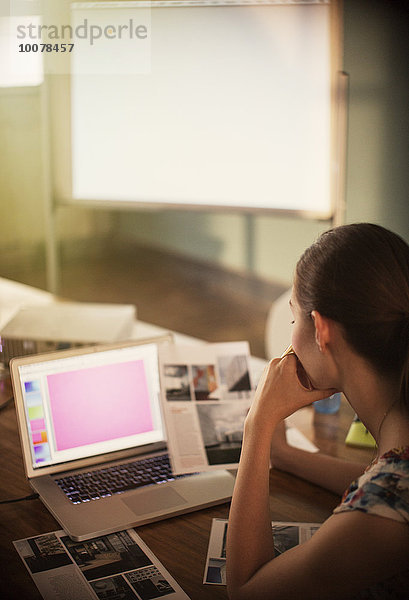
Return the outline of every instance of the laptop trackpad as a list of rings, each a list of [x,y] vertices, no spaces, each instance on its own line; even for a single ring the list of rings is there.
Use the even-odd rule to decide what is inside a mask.
[[[180,505],[186,504],[187,500],[170,487],[166,487],[153,490],[148,490],[130,497],[128,498],[124,498],[123,501],[134,513],[138,515],[150,513],[167,509]]]

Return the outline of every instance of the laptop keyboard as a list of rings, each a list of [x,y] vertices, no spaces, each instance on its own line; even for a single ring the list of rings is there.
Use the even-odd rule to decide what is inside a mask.
[[[167,453],[158,456],[141,459],[131,462],[62,477],[54,480],[72,503],[77,504],[118,494],[144,486],[159,484],[178,479],[189,475],[173,475]]]

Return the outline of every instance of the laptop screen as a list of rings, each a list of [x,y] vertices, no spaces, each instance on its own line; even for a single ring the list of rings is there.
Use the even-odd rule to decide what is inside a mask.
[[[162,441],[166,438],[160,409],[160,392],[157,344],[150,343],[89,353],[20,365],[18,369],[24,405],[27,431],[31,453],[32,465],[34,469]]]

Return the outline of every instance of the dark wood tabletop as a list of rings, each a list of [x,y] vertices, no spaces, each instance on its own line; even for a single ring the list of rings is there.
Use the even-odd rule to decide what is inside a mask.
[[[192,600],[227,599],[225,587],[202,584],[212,518],[228,518],[229,504],[219,506],[172,518],[137,528],[137,532]],[[5,599],[40,600],[41,596],[11,542],[15,540],[62,529],[40,501],[40,499],[0,505],[0,561],[0,597]],[[272,520],[279,521],[323,522],[330,514],[339,501],[337,496],[319,487],[272,468],[270,482],[270,499]],[[346,433],[353,419],[353,411],[343,399],[339,413],[332,415],[320,415],[310,407],[298,412],[295,418],[296,426],[321,450],[329,454],[361,462],[370,462],[373,450],[347,447],[344,442]],[[14,404],[10,404],[0,412],[0,500],[25,496],[32,493],[24,472]],[[10,383],[7,379],[0,382],[0,404],[12,395]]]

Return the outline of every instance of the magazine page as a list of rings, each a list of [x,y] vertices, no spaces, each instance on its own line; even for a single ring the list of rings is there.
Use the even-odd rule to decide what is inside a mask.
[[[98,537],[87,541],[77,542],[71,540],[64,531],[53,532],[13,542],[44,600],[100,600],[108,598],[120,598],[124,600],[153,600],[165,596],[170,600],[190,600],[188,597],[133,529],[130,529]]]
[[[228,520],[224,519],[213,519],[211,529],[203,583],[215,585],[226,585],[226,544]],[[322,524],[312,523],[280,522],[272,522],[272,530],[274,537],[274,548],[276,556],[295,546],[309,540]]]
[[[173,346],[165,347],[160,350],[160,369],[161,373],[162,405],[167,430],[169,454],[174,474],[178,474],[224,468],[237,468],[240,455],[244,421],[253,397],[253,386],[251,380],[249,346],[247,342],[229,342],[194,346]]]

